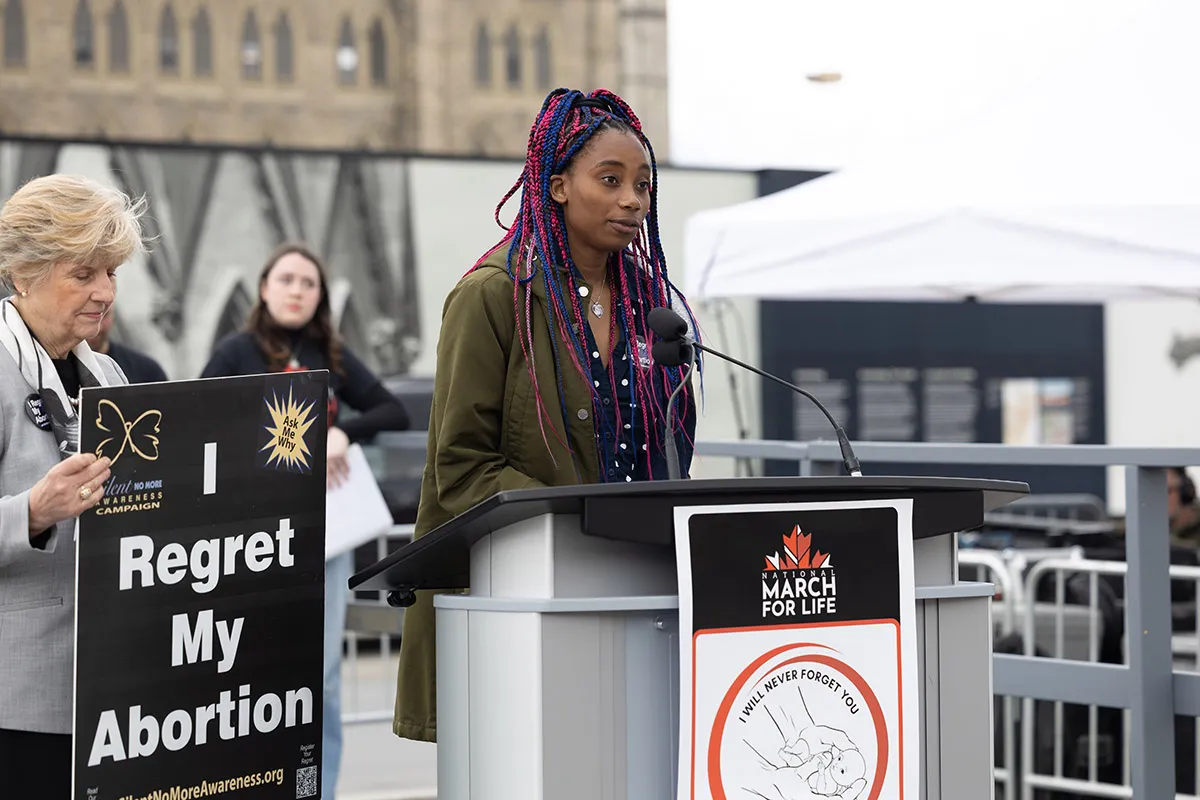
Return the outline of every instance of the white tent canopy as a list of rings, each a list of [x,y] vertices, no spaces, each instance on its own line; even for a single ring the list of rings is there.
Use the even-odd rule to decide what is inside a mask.
[[[978,300],[1008,302],[1090,302],[1139,297],[1200,297],[1200,101],[1200,49],[1194,42],[1200,27],[1200,3],[1190,0],[1162,0],[1145,4],[1133,23],[1078,58],[963,124],[873,163],[866,163],[757,200],[697,214],[687,222],[685,258],[687,286],[692,298],[741,295],[791,299]]]

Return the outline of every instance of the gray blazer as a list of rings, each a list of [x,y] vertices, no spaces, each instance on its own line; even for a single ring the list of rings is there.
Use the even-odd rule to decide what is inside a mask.
[[[43,551],[31,546],[28,531],[28,502],[30,488],[61,460],[53,432],[40,430],[26,415],[25,400],[32,391],[7,350],[0,346],[0,728],[68,735],[72,731],[75,561],[74,519],[59,522]],[[128,382],[116,363],[103,354],[95,354],[109,384],[124,384]]]

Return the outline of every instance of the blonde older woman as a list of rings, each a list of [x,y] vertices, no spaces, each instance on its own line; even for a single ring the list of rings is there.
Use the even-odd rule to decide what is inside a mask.
[[[114,361],[91,351],[85,340],[95,335],[114,301],[116,269],[143,247],[139,218],[143,208],[120,192],[79,176],[53,175],[25,183],[0,209],[0,279],[12,295],[0,302],[0,787],[5,797],[70,798],[74,596],[73,520],[100,500],[109,471],[107,460],[77,452],[77,400],[80,387],[127,383]]]

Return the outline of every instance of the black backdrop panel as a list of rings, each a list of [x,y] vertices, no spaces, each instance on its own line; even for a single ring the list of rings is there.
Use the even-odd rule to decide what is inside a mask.
[[[909,441],[1103,444],[1105,427],[1103,308],[1098,306],[1019,306],[999,304],[763,301],[760,314],[763,368],[799,383],[823,399],[853,439],[867,441]],[[1035,493],[1082,492],[1105,497],[1105,474],[1103,468],[991,467],[863,463],[865,473],[987,477],[1027,481]],[[763,386],[763,437],[802,440],[833,437],[823,419],[804,399],[775,386]],[[771,464],[769,474],[788,474],[789,465]]]

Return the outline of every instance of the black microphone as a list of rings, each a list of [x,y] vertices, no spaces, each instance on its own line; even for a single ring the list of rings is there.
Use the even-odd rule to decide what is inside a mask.
[[[815,404],[829,421],[836,435],[844,464],[849,475],[858,477],[862,475],[860,463],[844,430],[818,398],[802,388],[764,371],[703,345],[687,334],[688,327],[686,321],[670,308],[658,307],[649,312],[647,319],[652,331],[662,338],[651,347],[655,362],[668,366],[677,366],[686,362],[693,365],[696,351],[708,353],[781,385],[803,396]],[[668,428],[668,435],[673,445],[675,439]]]
[[[687,323],[681,316],[671,309],[666,307],[658,307],[651,310],[647,316],[647,321],[652,331],[660,338],[667,341],[678,341],[687,335],[688,327]]]
[[[653,363],[668,367],[674,367],[689,363],[693,360],[693,348],[687,343],[678,339],[674,340],[658,339],[651,348]]]

